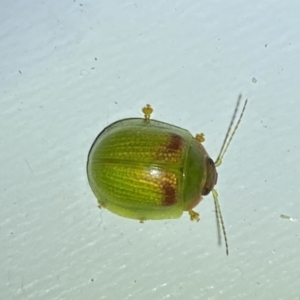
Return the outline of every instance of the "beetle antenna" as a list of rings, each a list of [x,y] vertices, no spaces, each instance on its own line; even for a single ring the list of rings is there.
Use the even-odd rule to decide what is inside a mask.
[[[216,209],[217,215],[221,223],[223,235],[224,237],[226,249],[226,253],[228,257],[229,251],[228,242],[226,232],[224,223],[220,207],[218,199],[218,194],[216,190],[214,189],[212,189],[212,192]]]
[[[240,103],[242,95],[240,94],[238,98],[236,106],[232,117],[230,123],[224,140],[219,154],[215,162],[216,167],[221,165],[222,161],[223,158],[226,152],[239,125],[243,116],[248,100],[246,99],[241,113],[236,125],[235,126],[233,132],[230,134],[233,124],[235,120],[236,116]]]

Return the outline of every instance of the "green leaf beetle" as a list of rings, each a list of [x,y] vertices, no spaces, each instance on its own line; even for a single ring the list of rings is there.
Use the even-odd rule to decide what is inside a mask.
[[[143,108],[144,118],[130,118],[117,121],[106,127],[95,140],[88,154],[87,169],[88,180],[92,190],[98,200],[99,208],[105,208],[120,216],[138,220],[142,222],[146,220],[156,220],[178,218],[182,215],[183,211],[188,211],[191,221],[199,221],[199,214],[192,209],[198,205],[202,198],[212,192],[215,204],[217,216],[220,220],[225,241],[227,256],[228,254],[228,244],[223,220],[218,200],[218,195],[214,187],[217,182],[217,173],[216,169],[221,163],[223,157],[242,118],[247,104],[246,100],[239,118],[232,133],[230,134],[238,109],[241,98],[240,95],[219,155],[215,162],[211,159],[203,146],[204,134],[197,134],[194,138],[190,132],[182,128],[149,118],[154,109],[149,105]]]

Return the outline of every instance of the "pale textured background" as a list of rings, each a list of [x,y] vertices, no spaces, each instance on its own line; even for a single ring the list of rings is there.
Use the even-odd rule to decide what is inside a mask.
[[[2,0],[0,6],[0,165],[0,299],[73,299],[151,300],[170,299],[300,299],[300,223],[299,153],[300,149],[300,5],[299,1],[98,1],[84,1],[18,1]],[[150,102],[155,109],[154,118],[188,128],[193,134],[204,131],[207,139],[205,145],[212,158],[216,158],[223,139],[239,92],[250,101],[241,125],[219,171],[218,190],[229,241],[230,256],[226,257],[224,245],[218,246],[213,202],[210,194],[197,208],[202,218],[199,223],[191,223],[186,214],[179,220],[148,222],[143,225],[97,209],[97,203],[88,185],[85,171],[87,154],[96,135],[108,124],[121,118],[142,116],[140,108]],[[281,213],[295,218],[294,222],[280,218]]]

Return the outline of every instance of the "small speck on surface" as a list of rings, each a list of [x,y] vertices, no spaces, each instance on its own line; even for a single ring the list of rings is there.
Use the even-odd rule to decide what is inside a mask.
[[[289,216],[284,214],[282,214],[279,216],[283,219],[284,219],[292,221],[296,221],[296,220]]]

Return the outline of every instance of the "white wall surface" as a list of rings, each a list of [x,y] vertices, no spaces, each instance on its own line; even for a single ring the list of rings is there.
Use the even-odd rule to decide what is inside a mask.
[[[300,1],[288,1],[120,1],[73,0],[65,1],[18,1],[2,0],[0,4],[0,292],[0,299],[50,299],[146,300],[179,299],[300,299],[300,187],[299,183],[300,123]],[[100,210],[87,182],[86,171],[87,154],[94,139],[105,126],[121,118],[142,116],[141,109],[148,102],[155,108],[154,118],[186,128],[193,133],[204,132],[206,136],[205,147],[214,159],[218,154],[239,93],[250,100],[244,118],[219,171],[218,191],[229,242],[229,257],[225,255],[224,243],[219,247],[213,201],[210,194],[196,209],[202,214],[200,223],[190,222],[187,213],[177,220],[149,221],[144,224]],[[289,215],[292,219],[281,219],[281,214]]]

